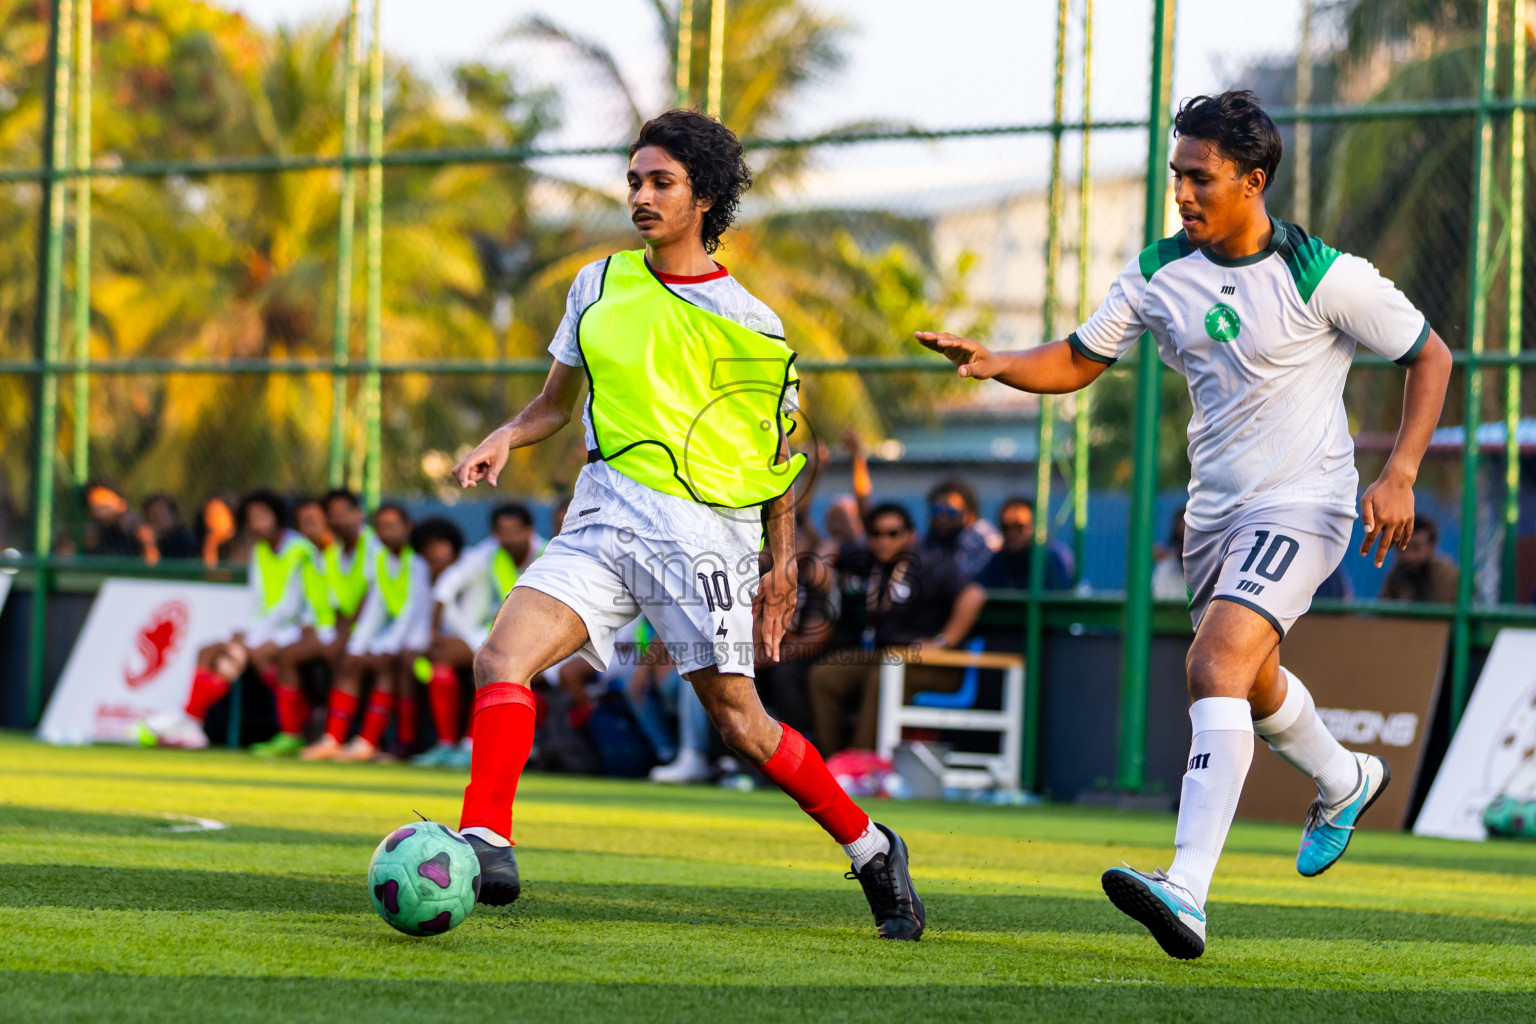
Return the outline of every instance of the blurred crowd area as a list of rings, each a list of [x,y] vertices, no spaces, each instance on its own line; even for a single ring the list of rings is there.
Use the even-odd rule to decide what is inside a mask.
[[[467,769],[473,748],[471,712],[475,661],[509,592],[565,522],[565,503],[555,505],[546,526],[522,501],[493,504],[472,533],[453,518],[387,501],[367,513],[357,495],[344,489],[287,499],[267,490],[205,502],[196,528],[183,522],[173,498],[147,497],[140,518],[110,485],[92,484],[88,541],[95,553],[130,558],[206,558],[213,567],[246,560],[253,617],[202,650],[186,706],[147,718],[138,728],[144,743],[195,748],[236,737],[260,754],[316,761],[413,761],[424,766]],[[982,625],[981,613],[990,596],[1027,590],[1068,591],[1075,575],[1070,548],[1054,542],[1037,543],[1033,496],[1022,492],[1004,500],[994,522],[979,515],[975,489],[962,478],[941,479],[928,490],[921,514],[876,495],[862,447],[850,441],[850,476],[818,519],[802,504],[794,517],[798,588],[794,615],[777,657],[754,635],[758,694],[770,713],[810,737],[827,757],[844,756],[852,774],[877,745],[882,663],[902,660],[907,701],[950,697],[964,688],[965,670],[923,664],[925,651],[1019,651],[1023,631]],[[533,763],[547,770],[649,776],[657,782],[753,784],[753,770],[726,750],[675,664],[683,654],[660,642],[642,616],[622,632],[614,656],[602,670],[577,653],[532,680],[540,732]],[[1397,554],[1380,596],[1397,600],[1449,602],[1457,586],[1456,564],[1436,552],[1436,525],[1425,517],[1407,551]],[[1181,564],[1182,516],[1178,516],[1153,575],[1158,598],[1176,601],[1186,597]],[[1348,581],[1337,573],[1319,589],[1319,597],[1348,597]],[[231,693],[241,702],[242,725],[229,725]]]
[[[635,241],[622,206],[623,147],[643,118],[674,102],[716,108],[749,145],[756,182],[719,259],[780,316],[802,361],[807,433],[866,438],[878,487],[920,510],[930,484],[958,466],[993,521],[1045,457],[1054,467],[1039,526],[1075,556],[1073,583],[1110,591],[1123,586],[1124,497],[1132,475],[1133,375],[1118,367],[1094,386],[1083,431],[1075,399],[1055,402],[1052,449],[1040,453],[1035,400],[918,369],[829,371],[844,360],[917,358],[911,330],[935,325],[1015,348],[1067,333],[1142,245],[1151,2],[1100,9],[1090,26],[1080,0],[1067,4],[1061,84],[1064,129],[1058,174],[1052,171],[1057,10],[962,0],[939,25],[916,0],[731,0],[717,34],[713,4],[694,3],[691,45],[679,49],[679,3],[615,0],[448,2],[443,16],[394,0],[379,8],[382,74],[361,67],[358,152],[367,153],[370,90],[379,87],[383,164],[376,195],[356,170],[351,265],[342,262],[344,172],[335,166],[234,169],[208,161],[333,158],[345,148],[345,7],[185,0],[96,0],[89,5],[92,81],[71,122],[92,114],[86,148],[100,175],[68,191],[60,277],[39,281],[43,186],[25,175],[0,189],[0,419],[0,548],[185,558],[187,536],[161,527],[179,518],[192,533],[193,558],[238,557],[239,537],[225,537],[236,496],[262,485],[293,494],[322,479],[424,508],[457,500],[448,472],[466,440],[503,420],[537,389],[541,368],[478,369],[541,361],[577,269]],[[1219,0],[1184,0],[1174,32],[1175,97],[1250,85],[1273,108],[1330,107],[1328,119],[1281,119],[1287,152],[1269,206],[1333,245],[1369,257],[1404,290],[1454,348],[1465,345],[1476,120],[1468,110],[1350,120],[1340,108],[1466,99],[1478,94],[1479,3],[1278,2],[1235,19]],[[0,3],[0,166],[23,171],[44,164],[49,4]],[[1536,581],[1536,493],[1523,483],[1514,538],[1498,516],[1507,476],[1492,457],[1479,483],[1488,515],[1476,522],[1478,600],[1523,599]],[[1386,455],[1400,384],[1393,368],[1360,369],[1345,392],[1365,480]],[[510,470],[541,517],[567,492],[585,454],[574,435],[516,456]],[[1182,379],[1165,373],[1159,431],[1160,535],[1176,520],[1189,401]],[[58,371],[57,438],[39,441],[45,374],[6,366],[41,358],[39,303],[51,288],[60,300],[58,360],[118,363],[111,372]],[[1420,482],[1450,550],[1459,538],[1460,444],[1450,436],[1433,448]],[[1507,262],[1494,261],[1484,343],[1495,350],[1536,321],[1536,303],[1511,322]],[[57,454],[52,524],[33,522],[40,450]],[[1513,166],[1508,118],[1494,120],[1495,189],[1507,189]],[[377,310],[370,314],[366,207],[379,203]],[[1499,419],[1510,377],[1490,366],[1482,387],[1484,419]],[[1079,473],[1088,477],[1090,544],[1069,537]],[[97,479],[143,523],[103,527]],[[164,372],[165,362],[216,365],[234,360],[274,366],[257,372]],[[1356,596],[1379,593],[1383,576],[1350,566]],[[937,53],[964,71],[935,78],[912,72]],[[1509,92],[1509,32],[1500,30],[1498,95]],[[1467,389],[1458,376],[1444,422],[1460,422]],[[383,379],[359,372],[373,333]],[[1495,202],[1491,236],[1507,237],[1511,215]],[[362,3],[360,53],[372,44],[371,5]],[[1500,549],[1525,543],[1514,582]],[[819,523],[836,494],[825,487],[812,497]],[[713,39],[723,55],[717,92],[710,93]],[[81,255],[83,195],[90,200],[89,248]],[[324,364],[341,350],[353,369],[334,376]]]

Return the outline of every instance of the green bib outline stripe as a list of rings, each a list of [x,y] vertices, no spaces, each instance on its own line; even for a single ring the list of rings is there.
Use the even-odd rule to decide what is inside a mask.
[[[657,490],[713,507],[748,508],[768,503],[789,491],[807,459],[802,453],[792,454],[787,464],[778,462],[780,444],[793,431],[794,421],[782,412],[783,395],[800,380],[794,366],[796,355],[780,337],[748,328],[695,304],[667,286],[645,260],[643,251],[621,251],[605,260],[598,297],[584,309],[577,322],[576,338],[589,384],[589,415],[598,454],[625,475]],[[655,332],[675,328],[679,358],[707,356],[711,372],[707,385],[682,375],[636,374],[635,361],[655,355]],[[608,330],[637,332],[597,347],[586,333],[595,309]],[[723,422],[705,424],[705,412],[725,398],[736,399]],[[720,382],[720,370],[740,363],[749,377]],[[686,475],[675,449],[691,450],[698,432],[698,444]],[[751,367],[771,363],[783,370],[763,381]],[[700,410],[686,426],[679,421],[679,409]],[[643,446],[658,447],[667,457],[644,457]],[[611,391],[628,392],[626,402],[610,402]],[[771,449],[758,437],[774,425]],[[762,397],[772,395],[773,407],[763,406]],[[618,281],[616,298],[609,281]],[[594,355],[601,370],[593,373]],[[762,429],[748,426],[755,419]]]

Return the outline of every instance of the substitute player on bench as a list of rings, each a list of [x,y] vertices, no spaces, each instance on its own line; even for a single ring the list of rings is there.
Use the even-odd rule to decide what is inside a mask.
[[[1392,456],[1359,501],[1366,536],[1361,551],[1380,565],[1391,545],[1406,546],[1414,525],[1413,483],[1441,409],[1451,366],[1450,352],[1421,315],[1368,261],[1335,250],[1266,212],[1264,196],[1281,158],[1281,136],[1251,92],[1235,91],[1186,101],[1173,123],[1178,137],[1171,163],[1183,231],[1149,247],[1122,270],[1100,309],[1069,338],[1022,352],[994,353],[976,342],[942,333],[918,332],[918,340],[956,362],[961,376],[999,381],[1021,390],[1052,395],[1082,389],[1134,348],[1142,331],[1152,332],[1164,362],[1187,378],[1194,411],[1188,431],[1191,472],[1183,559],[1196,632],[1187,660],[1193,742],[1182,790],[1173,863],[1167,873],[1111,868],[1102,885],[1117,907],[1146,926],[1170,956],[1192,958],[1204,953],[1207,894],[1251,760],[1254,732],[1317,784],[1319,796],[1307,813],[1296,864],[1301,874],[1315,877],[1342,856],[1357,821],[1388,783],[1388,766],[1379,758],[1347,751],[1330,735],[1302,681],[1279,665],[1278,644],[1345,553],[1355,515],[1357,476],[1342,392],[1357,342],[1407,368],[1402,419]]]
[[[884,938],[918,939],[924,926],[923,907],[912,887],[903,840],[867,817],[840,788],[818,753],[799,733],[767,716],[754,689],[753,608],[764,617],[763,642],[774,660],[796,598],[793,481],[805,458],[789,459],[785,434],[798,383],[778,318],[711,259],[751,179],[739,142],[730,131],[702,114],[674,109],[645,124],[630,149],[628,206],[646,250],[620,252],[579,271],[550,351],[556,358],[542,393],[461,461],[454,471],[462,484],[495,483],[511,451],[550,437],[569,421],[583,378],[591,385],[583,417],[588,452],[563,529],[518,580],[476,658],[475,741],[461,824],[482,863],[482,903],[511,903],[521,890],[510,840],[512,800],[533,739],[534,709],[527,682],[537,673],[578,651],[599,670],[607,669],[617,630],[643,612],[694,688],[725,741],[799,803],[847,852]],[[765,520],[772,568],[759,577],[758,561]]]

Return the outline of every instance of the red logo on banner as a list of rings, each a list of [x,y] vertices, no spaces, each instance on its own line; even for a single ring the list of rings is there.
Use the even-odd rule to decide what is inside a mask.
[[[186,633],[190,613],[185,603],[177,598],[162,604],[152,612],[136,638],[136,649],[140,666],[135,668],[132,654],[124,665],[124,680],[129,687],[137,687],[148,683],[160,673]]]

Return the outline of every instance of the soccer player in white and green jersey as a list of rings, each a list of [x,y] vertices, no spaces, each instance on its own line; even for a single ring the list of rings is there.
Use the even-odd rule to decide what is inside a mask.
[[[1337,251],[1266,211],[1265,194],[1279,164],[1283,145],[1273,122],[1247,90],[1184,102],[1174,122],[1177,140],[1170,163],[1183,230],[1149,247],[1123,269],[1096,314],[1068,338],[1021,352],[995,353],[973,341],[937,332],[918,332],[920,342],[952,359],[963,377],[998,380],[1020,390],[1053,395],[1081,390],[1134,348],[1142,331],[1151,331],[1164,362],[1187,378],[1194,411],[1187,431],[1191,474],[1183,558],[1196,634],[1186,660],[1193,739],[1182,787],[1174,859],[1167,873],[1111,868],[1102,885],[1117,907],[1144,925],[1172,957],[1195,958],[1205,951],[1206,898],[1252,757],[1255,732],[1288,762],[1315,780],[1319,794],[1306,815],[1297,862],[1301,875],[1316,876],[1342,856],[1357,821],[1388,783],[1388,767],[1380,758],[1347,751],[1330,735],[1302,681],[1279,664],[1279,642],[1344,555],[1351,534],[1358,481],[1342,392],[1357,343],[1406,367],[1403,415],[1393,451],[1378,479],[1358,499],[1366,537],[1360,551],[1380,565],[1392,545],[1406,546],[1414,523],[1413,483],[1442,406],[1451,366],[1451,354],[1420,313],[1368,261]]]

